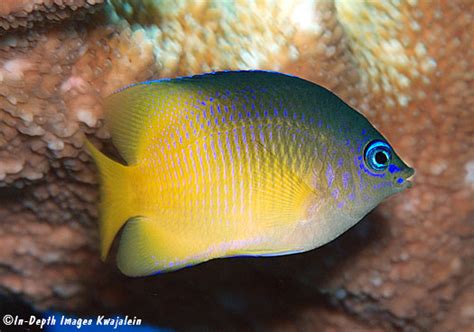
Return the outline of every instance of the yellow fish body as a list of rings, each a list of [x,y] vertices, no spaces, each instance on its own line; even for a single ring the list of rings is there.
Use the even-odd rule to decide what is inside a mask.
[[[130,86],[109,97],[106,104],[107,120],[114,143],[127,165],[109,159],[87,141],[87,146],[98,166],[101,177],[101,220],[100,227],[102,258],[105,259],[120,228],[125,224],[118,249],[118,267],[125,275],[140,276],[174,270],[216,258],[240,255],[269,256],[306,251],[329,242],[356,223],[384,198],[407,187],[413,170],[404,164],[382,137],[367,120],[326,89],[305,80],[277,73],[258,71],[216,73],[184,78],[146,82]]]

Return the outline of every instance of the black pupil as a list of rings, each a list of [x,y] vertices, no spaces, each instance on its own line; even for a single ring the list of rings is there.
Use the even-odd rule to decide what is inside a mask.
[[[378,164],[385,164],[388,160],[386,154],[380,151],[375,154],[375,159]]]

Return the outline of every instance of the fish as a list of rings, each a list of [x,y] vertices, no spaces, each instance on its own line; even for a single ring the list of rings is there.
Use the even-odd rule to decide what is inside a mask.
[[[123,161],[106,156],[89,141],[84,144],[98,167],[100,182],[100,218],[99,227],[102,260],[106,260],[114,240],[121,231],[116,258],[119,271],[128,276],[146,276],[177,270],[218,258],[238,256],[276,256],[305,252],[328,243],[353,226],[384,199],[411,186],[410,178],[415,171],[402,161],[388,142],[365,117],[324,87],[294,76],[271,71],[225,71],[178,78],[149,81],[130,85],[109,96],[105,102],[105,122],[111,134],[112,142]]]

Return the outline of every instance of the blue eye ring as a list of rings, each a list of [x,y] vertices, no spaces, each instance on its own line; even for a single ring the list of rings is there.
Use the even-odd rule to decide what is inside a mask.
[[[379,140],[374,140],[369,142],[366,147],[364,151],[364,160],[367,166],[371,169],[375,171],[383,171],[390,165],[392,158],[392,149],[389,144],[383,141]]]

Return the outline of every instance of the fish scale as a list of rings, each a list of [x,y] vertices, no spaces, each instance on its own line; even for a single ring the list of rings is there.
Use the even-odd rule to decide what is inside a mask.
[[[127,275],[144,275],[174,270],[216,258],[240,255],[269,256],[306,251],[330,241],[355,223],[382,199],[406,187],[406,183],[397,185],[358,165],[363,152],[360,145],[384,139],[365,118],[324,88],[298,78],[273,72],[251,71],[247,72],[227,72],[167,80],[151,81],[130,86],[109,97],[106,103],[108,124],[114,144],[128,165],[121,165],[109,159],[87,142],[87,146],[98,165],[101,176],[101,229],[102,257],[105,258],[119,229],[125,224],[120,241],[117,266]],[[395,169],[408,174],[410,169],[393,153]]]

